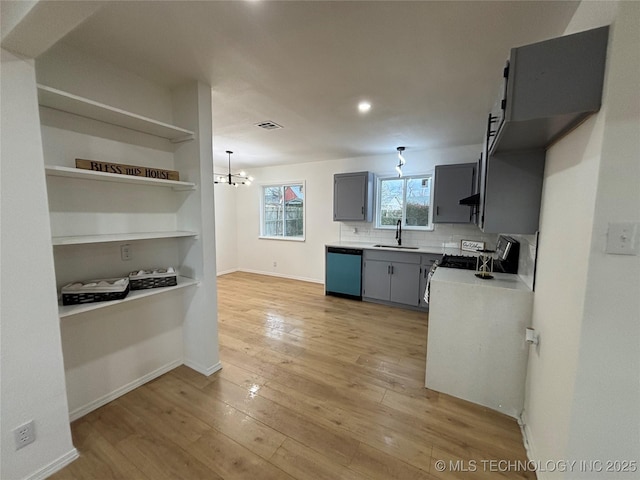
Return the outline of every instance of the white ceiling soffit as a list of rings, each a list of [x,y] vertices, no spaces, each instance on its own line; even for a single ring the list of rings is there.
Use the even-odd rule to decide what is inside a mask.
[[[211,84],[213,98],[214,160],[224,162],[226,150],[234,150],[239,166],[262,166],[394,153],[397,145],[407,146],[407,152],[481,143],[487,114],[499,90],[502,68],[511,48],[561,35],[576,9],[578,1],[472,1],[468,2],[390,1],[233,1],[202,2],[182,1],[110,2],[67,36],[64,42],[169,88],[194,78]],[[367,114],[359,114],[356,104],[366,98],[373,106]],[[255,124],[268,120],[285,128],[271,130],[259,129]]]
[[[101,1],[73,2],[29,1],[24,0],[18,1],[1,0],[0,5],[0,28],[2,43],[2,48],[29,58],[35,58],[43,53],[81,23],[101,8],[106,3]]]

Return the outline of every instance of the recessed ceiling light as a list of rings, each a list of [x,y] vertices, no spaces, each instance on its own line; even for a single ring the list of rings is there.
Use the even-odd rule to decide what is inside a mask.
[[[361,101],[358,105],[358,109],[360,113],[367,113],[371,108],[371,103],[367,101]]]

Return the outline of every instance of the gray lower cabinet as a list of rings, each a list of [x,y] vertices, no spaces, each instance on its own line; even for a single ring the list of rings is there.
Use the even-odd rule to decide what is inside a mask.
[[[415,306],[419,306],[419,285],[420,265],[395,262],[391,264],[390,287],[390,301],[396,303]]]
[[[383,303],[396,304],[417,308],[421,306],[421,280],[424,267],[420,262],[424,254],[388,251],[366,250],[364,254],[363,269],[363,300],[376,301]]]
[[[476,178],[477,163],[466,163],[468,164],[440,165],[435,167],[434,195],[433,212],[433,223],[470,223],[473,221],[471,207],[464,205],[460,205],[459,201],[474,194],[477,181]]]
[[[363,296],[366,298],[388,301],[390,300],[390,262],[381,260],[367,260],[365,255],[363,270]]]

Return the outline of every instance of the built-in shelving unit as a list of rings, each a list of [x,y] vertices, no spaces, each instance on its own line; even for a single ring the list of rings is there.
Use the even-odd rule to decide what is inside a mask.
[[[164,138],[174,143],[179,143],[194,139],[194,132],[151,119],[50,87],[38,85],[38,97],[40,105],[123,128]],[[48,177],[63,177],[75,180],[104,182],[135,186],[163,187],[168,190],[191,192],[196,191],[196,184],[192,182],[159,179],[102,172],[56,165],[49,165],[44,168]],[[52,246],[72,246],[144,240],[153,240],[173,238],[198,237],[198,231],[152,231],[150,232],[128,232],[82,235],[65,235],[52,237]],[[130,292],[126,299],[66,306],[59,305],[59,314],[60,318],[78,314],[157,294],[198,284],[198,280],[185,277],[178,277],[178,282],[176,286]]]
[[[112,182],[118,183],[154,186],[171,188],[175,190],[195,190],[195,183],[179,181],[159,179],[126,175],[122,175],[110,173],[59,166],[47,166],[45,169],[47,176],[54,176],[83,179],[88,180]]]
[[[166,238],[196,237],[199,233],[188,231],[168,231],[164,232],[149,232],[127,233],[91,235],[53,237],[52,242],[53,246],[90,244],[101,243],[159,239]]]
[[[174,143],[178,143],[194,139],[194,132],[114,107],[50,87],[38,84],[38,103],[43,106],[122,127],[167,139]]]
[[[71,305],[57,305],[63,352],[68,362],[65,366],[67,397],[71,418],[76,418],[181,363],[209,376],[220,368],[217,337],[214,255],[210,255],[213,231],[204,220],[212,214],[213,198],[210,115],[211,104],[210,87],[192,80],[172,90],[150,84],[112,66],[98,64],[91,58],[67,63],[65,49],[37,62],[42,83],[36,87],[41,113],[42,142],[46,180],[56,290],[71,282],[127,276],[132,271],[171,266],[178,276],[175,286],[130,291],[124,299]],[[75,168],[75,158],[79,158],[178,171],[180,181],[149,178]],[[94,75],[82,76],[87,67],[97,69]]]
[[[198,285],[198,281],[190,278],[178,276],[176,286],[165,287],[132,291],[123,299],[110,301],[89,303],[74,305],[59,306],[59,317],[62,318],[98,309],[110,307],[119,304],[151,296],[156,295],[191,286]]]

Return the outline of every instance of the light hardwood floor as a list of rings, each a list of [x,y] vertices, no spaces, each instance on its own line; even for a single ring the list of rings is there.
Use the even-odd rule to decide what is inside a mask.
[[[72,423],[72,435],[81,457],[51,478],[58,479],[314,479],[430,479],[535,478],[534,474],[514,465],[515,461],[527,462],[517,421],[495,412],[424,388],[427,324],[427,314],[326,296],[322,285],[243,273],[234,273],[218,277],[219,331],[222,370],[208,378],[182,366]],[[439,460],[445,460],[445,471],[438,472]]]

